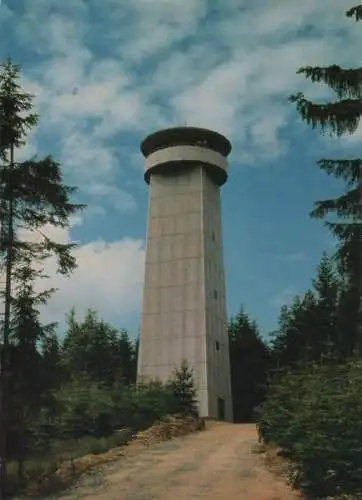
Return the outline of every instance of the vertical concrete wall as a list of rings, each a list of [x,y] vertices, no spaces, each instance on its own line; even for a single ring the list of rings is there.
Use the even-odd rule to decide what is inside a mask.
[[[205,287],[205,308],[207,367],[209,398],[209,411],[211,415],[218,416],[218,397],[223,398],[225,406],[225,417],[228,421],[233,419],[230,375],[229,346],[228,339],[225,283],[223,260],[223,247],[220,194],[220,188],[211,180],[204,170],[203,172],[203,221],[204,259],[205,269],[204,273]]]
[[[148,226],[144,291],[138,369],[138,376],[167,380],[175,367],[179,367],[184,358],[194,370],[201,416],[217,418],[219,396],[225,399],[225,417],[231,420],[231,399],[226,320],[224,275],[222,259],[222,243],[219,188],[207,175],[203,167],[196,165],[175,171],[169,175],[152,174],[150,180]],[[217,340],[219,344],[219,351],[216,347]]]

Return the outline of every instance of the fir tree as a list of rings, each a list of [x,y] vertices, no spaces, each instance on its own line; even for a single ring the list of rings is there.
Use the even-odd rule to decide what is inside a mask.
[[[0,181],[1,191],[0,195],[1,203],[1,235],[0,250],[5,257],[5,298],[4,316],[2,326],[3,333],[1,354],[0,379],[1,386],[0,403],[0,426],[2,430],[0,438],[0,491],[1,499],[5,498],[6,492],[7,437],[8,419],[7,370],[9,359],[10,305],[11,299],[11,274],[14,250],[14,191],[12,173],[14,169],[14,154],[15,148],[23,145],[23,138],[27,130],[31,129],[38,121],[37,115],[28,112],[32,109],[31,96],[23,92],[17,84],[18,70],[8,59],[0,69],[0,147],[1,175]],[[29,114],[23,116],[24,112]]]
[[[43,340],[53,333],[56,323],[45,325],[41,323],[39,307],[47,302],[54,290],[50,289],[39,293],[35,292],[35,281],[43,276],[40,271],[34,269],[28,255],[25,259],[14,261],[12,274],[13,294],[11,305],[10,342],[16,355],[16,361],[15,365],[10,364],[8,374],[11,385],[11,390],[9,394],[10,409],[12,414],[11,423],[14,428],[13,435],[17,436],[18,447],[16,456],[19,466],[19,480],[23,480],[23,465],[29,442],[29,427],[36,419],[42,406],[46,387],[46,379],[42,365],[42,358],[37,348],[39,340]]]
[[[174,369],[174,374],[173,378],[170,382],[170,386],[174,400],[174,404],[172,409],[174,413],[180,414],[184,416],[198,416],[198,411],[195,384],[194,373],[193,369],[189,367],[187,360],[184,360],[179,368]]]
[[[307,343],[306,338],[306,331],[310,322],[310,316],[303,306],[303,297],[295,296],[290,306],[286,305],[282,306],[278,320],[278,327],[271,335],[272,354],[274,367],[277,371],[283,371],[295,365],[300,359]],[[310,303],[310,300],[306,303]]]
[[[298,367],[303,368],[307,365],[333,363],[347,358],[351,348],[351,337],[345,335],[346,325],[340,321],[346,318],[343,308],[344,289],[334,261],[324,252],[317,269],[317,275],[312,281],[312,288],[306,292],[303,297],[296,296],[290,306],[283,306],[280,313],[278,329],[272,333],[273,371],[280,372]]]
[[[64,377],[61,364],[61,354],[60,343],[56,332],[51,331],[40,341],[40,350],[42,358],[42,367],[40,375],[43,381],[42,387],[44,391],[43,396],[45,409],[54,415],[55,411],[54,391],[58,390]]]
[[[1,212],[0,216],[1,230],[0,252],[5,276],[5,288],[2,292],[4,300],[4,318],[2,328],[0,421],[1,433],[0,451],[1,467],[1,499],[6,497],[6,484],[7,442],[9,419],[9,399],[8,395],[9,377],[13,372],[10,361],[10,341],[17,343],[25,361],[35,355],[37,343],[46,333],[46,328],[39,323],[37,313],[39,305],[47,300],[53,289],[39,295],[34,292],[33,283],[35,279],[44,278],[40,271],[36,271],[44,259],[52,255],[57,256],[58,272],[68,276],[75,267],[75,260],[71,253],[74,245],[55,243],[42,230],[42,226],[68,227],[69,217],[84,206],[71,203],[70,196],[75,192],[75,188],[64,185],[59,164],[49,156],[43,159],[34,158],[21,163],[16,161],[16,150],[26,142],[26,133],[38,123],[38,115],[31,113],[33,96],[24,92],[19,84],[20,68],[8,60],[0,66],[0,186]],[[38,241],[25,241],[19,239],[19,229],[35,233]]]
[[[130,338],[127,330],[121,330],[119,338],[117,344],[118,349],[116,350],[118,358],[118,362],[120,366],[120,370],[123,382],[128,386],[136,381],[135,374],[135,346]]]
[[[265,387],[270,354],[269,349],[261,337],[256,322],[251,320],[241,306],[239,311],[229,322],[228,326],[231,380],[231,385],[233,406],[234,420],[238,422],[244,422],[253,420],[255,408],[262,402],[265,394]]]
[[[344,181],[346,186],[345,193],[339,197],[316,202],[315,208],[311,214],[315,218],[325,218],[331,214],[335,216],[335,220],[329,220],[325,223],[340,242],[336,256],[338,260],[340,269],[345,279],[348,288],[349,318],[349,324],[354,323],[350,333],[353,337],[354,352],[361,352],[362,344],[362,158],[346,158],[344,159],[321,159],[318,163],[320,168],[328,174]],[[344,69],[337,65],[326,67],[314,67],[308,66],[300,68],[297,72],[313,82],[323,82],[335,92],[336,98],[335,102],[321,103],[314,103],[310,101],[301,93],[291,96],[290,100],[296,104],[297,109],[303,120],[314,128],[320,127],[322,132],[329,130],[332,135],[340,136],[355,133],[359,124],[362,113],[362,68]],[[354,17],[357,22],[362,19],[362,6],[356,6],[346,12],[347,17]]]
[[[316,299],[316,312],[314,330],[315,328],[314,351],[314,360],[321,362],[326,359],[332,359],[341,355],[341,343],[343,338],[340,334],[338,327],[338,310],[341,287],[340,280],[332,260],[325,252],[317,268],[317,276],[313,281],[313,287]]]
[[[135,348],[126,330],[118,330],[99,318],[98,312],[89,308],[82,322],[77,322],[74,307],[67,316],[68,327],[64,339],[61,352],[62,364],[64,371],[64,377],[69,379],[80,376],[86,376],[95,381],[110,386],[121,382],[127,386],[135,381]]]

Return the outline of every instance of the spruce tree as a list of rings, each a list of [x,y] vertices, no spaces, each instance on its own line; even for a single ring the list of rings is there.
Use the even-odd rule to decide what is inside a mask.
[[[21,347],[21,355],[24,362],[35,356],[38,341],[47,333],[47,329],[39,322],[37,313],[39,305],[47,300],[53,290],[48,290],[38,295],[34,290],[34,280],[47,277],[41,274],[42,261],[53,254],[57,257],[58,272],[68,276],[76,265],[75,260],[71,253],[74,245],[56,243],[47,236],[42,229],[46,225],[65,228],[69,226],[69,217],[84,206],[71,203],[70,196],[75,192],[75,188],[64,185],[59,164],[49,156],[42,159],[33,158],[19,163],[16,158],[17,149],[25,143],[27,132],[38,123],[38,116],[32,112],[32,95],[24,92],[19,83],[20,67],[7,60],[0,67],[0,190],[1,210],[0,257],[5,276],[5,289],[1,291],[4,301],[4,316],[2,324],[1,366],[0,375],[0,426],[1,430],[0,449],[1,470],[0,483],[1,500],[6,497],[6,469],[8,445],[7,441],[9,422],[9,377],[18,377],[16,371],[12,370],[10,355],[12,342]],[[19,229],[37,234],[37,241],[20,240]],[[14,379],[10,385],[14,387]]]
[[[334,215],[334,220],[327,220],[326,224],[337,238],[339,242],[336,258],[345,281],[345,299],[350,328],[348,335],[353,338],[353,352],[361,354],[362,350],[362,158],[344,158],[342,159],[321,159],[318,163],[320,168],[328,174],[344,181],[345,185],[345,190],[344,194],[334,199],[328,199],[317,202],[310,216],[324,219],[330,214]],[[362,68],[346,69],[336,65],[326,67],[314,67],[308,66],[300,68],[297,72],[313,82],[323,82],[335,92],[336,98],[334,102],[316,103],[309,101],[301,92],[291,96],[290,101],[296,104],[297,110],[305,122],[315,128],[319,126],[322,132],[328,131],[333,135],[339,137],[345,134],[352,134],[356,132],[362,113]],[[362,6],[357,6],[347,10],[346,15],[358,21],[362,19]]]
[[[39,306],[46,304],[55,289],[49,289],[38,293],[35,288],[36,280],[43,277],[41,270],[34,269],[29,254],[21,259],[17,254],[17,259],[13,261],[12,278],[13,290],[11,303],[10,342],[16,357],[15,365],[10,363],[8,369],[8,375],[11,388],[8,401],[12,417],[10,422],[14,429],[12,434],[17,436],[18,449],[16,456],[19,466],[19,480],[23,480],[23,465],[31,440],[30,428],[37,418],[41,409],[44,405],[47,391],[47,377],[53,374],[44,374],[43,359],[38,349],[39,341],[44,342],[53,335],[56,323],[43,324],[40,319]]]
[[[9,346],[11,288],[11,274],[14,250],[14,186],[12,176],[14,168],[14,156],[15,148],[23,145],[23,138],[27,130],[31,129],[38,121],[37,115],[28,112],[32,109],[31,96],[21,91],[16,81],[18,76],[18,68],[13,65],[9,59],[0,67],[0,150],[1,172],[0,183],[1,191],[0,195],[1,203],[1,232],[0,251],[5,259],[2,266],[5,271],[5,283],[4,298],[5,304],[2,325],[3,334],[2,341],[0,375],[0,426],[1,430],[0,443],[0,495],[1,499],[5,498],[6,492],[7,440],[8,418],[8,374]],[[29,114],[23,116],[24,112]]]
[[[129,386],[133,383],[135,383],[135,347],[134,343],[130,340],[129,334],[127,330],[122,329],[120,333],[117,344],[117,351],[122,379],[125,385]]]
[[[317,313],[317,303],[315,295],[310,288],[302,297],[296,296],[291,305],[282,315],[280,324],[282,328],[273,334],[273,348],[274,356],[280,369],[287,368],[287,369],[294,368],[298,365],[307,365],[314,361],[316,340],[315,329]]]
[[[338,327],[338,310],[341,287],[341,283],[332,260],[325,252],[317,268],[317,276],[313,281],[313,287],[316,299],[316,311],[314,329],[315,333],[313,345],[314,349],[313,356],[313,360],[317,362],[323,362],[327,360],[337,359],[341,357],[341,336]]]
[[[98,312],[89,308],[82,322],[77,322],[74,307],[67,316],[68,327],[64,339],[62,347],[62,364],[69,379],[85,376],[97,382],[110,386],[121,381],[127,385],[130,385],[130,375],[132,356],[132,345],[126,331],[119,332],[112,326],[99,318]]]
[[[254,410],[263,400],[265,393],[265,387],[269,365],[270,354],[269,349],[261,337],[255,321],[252,321],[241,306],[238,313],[230,319],[228,326],[230,361],[231,381],[231,385],[233,405],[234,421],[241,422],[250,421],[254,419]]]
[[[297,318],[301,316],[301,312],[303,311],[302,300],[299,296],[295,296],[291,304],[282,306],[280,312],[278,320],[278,328],[270,334],[272,350],[273,370],[282,372],[294,365],[300,358],[300,354],[305,342],[303,338],[303,330],[300,318],[297,327]]]
[[[171,406],[174,413],[186,416],[191,416],[198,417],[198,407],[197,403],[194,373],[193,369],[188,364],[187,360],[183,360],[180,367],[174,369],[173,377],[170,381],[169,386],[172,392],[173,398],[173,403]]]
[[[338,324],[339,303],[341,292],[341,284],[332,259],[324,253],[317,269],[317,276],[312,281],[313,287],[305,293],[303,297],[296,296],[290,306],[283,306],[280,313],[278,329],[272,333],[272,340],[274,368],[277,372],[306,366],[312,364],[319,364],[345,357],[343,356],[344,351],[340,341],[342,334]]]

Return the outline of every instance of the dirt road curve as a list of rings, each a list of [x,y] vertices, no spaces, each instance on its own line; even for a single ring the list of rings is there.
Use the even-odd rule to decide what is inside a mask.
[[[185,500],[205,499],[210,500],[293,500],[298,497],[280,480],[266,470],[262,463],[261,456],[252,452],[257,442],[255,426],[247,424],[240,425],[220,423],[203,432],[153,446],[136,453],[131,453],[107,466],[84,477],[72,491],[59,497],[65,500]]]

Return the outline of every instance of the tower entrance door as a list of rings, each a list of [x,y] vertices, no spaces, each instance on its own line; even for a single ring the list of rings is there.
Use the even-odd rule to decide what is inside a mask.
[[[225,401],[223,397],[218,397],[218,419],[221,420],[225,420]]]

